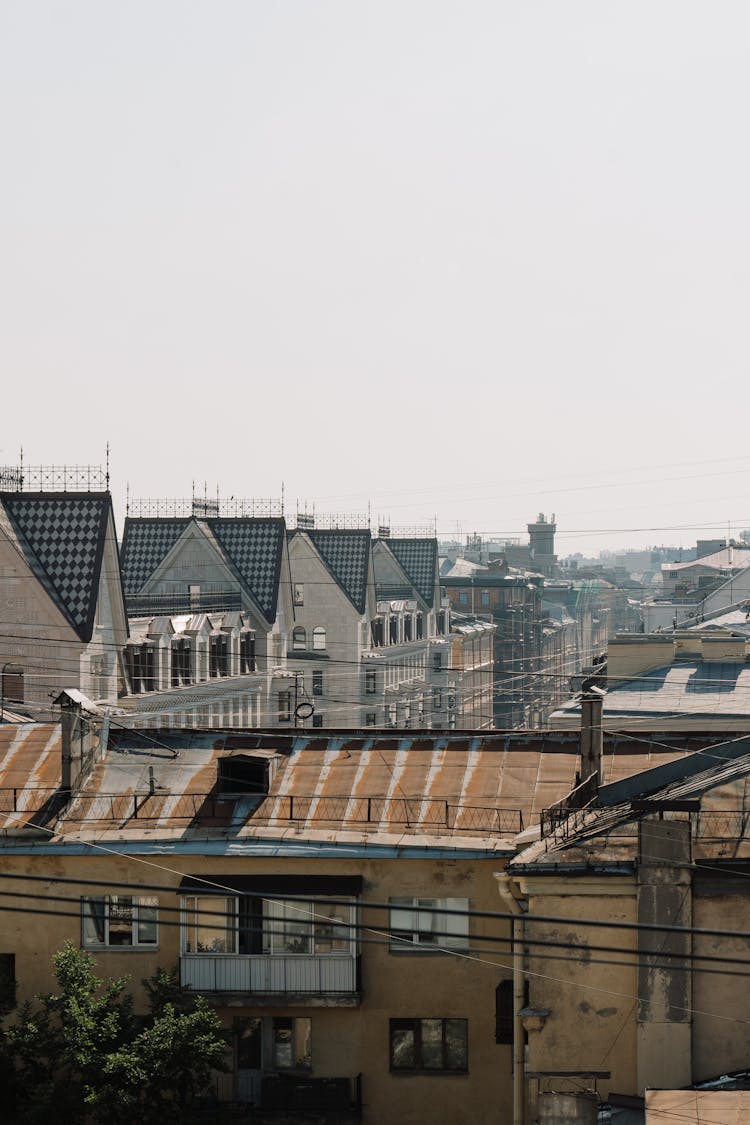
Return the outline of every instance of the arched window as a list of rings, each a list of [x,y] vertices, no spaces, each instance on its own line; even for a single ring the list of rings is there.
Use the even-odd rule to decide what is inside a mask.
[[[305,628],[298,626],[293,629],[292,638],[292,649],[295,651],[305,650],[307,646]]]
[[[325,628],[319,626],[314,628],[312,637],[313,641],[313,650],[326,650],[326,632]]]

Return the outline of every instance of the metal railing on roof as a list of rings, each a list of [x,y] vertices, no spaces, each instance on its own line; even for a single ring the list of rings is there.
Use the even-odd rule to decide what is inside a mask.
[[[283,516],[284,510],[283,500],[270,498],[200,498],[195,496],[191,498],[146,498],[128,499],[126,510],[127,515],[134,518],[179,518],[188,519],[194,516],[198,518],[278,518]]]
[[[100,492],[109,490],[109,479],[108,470],[94,465],[32,466],[0,466],[0,489],[7,491],[28,492]]]
[[[462,804],[440,799],[369,797],[318,797],[312,794],[279,796],[252,793],[224,795],[213,792],[174,795],[160,790],[155,793],[97,794],[80,793],[74,796],[65,814],[65,821],[98,823],[155,822],[198,822],[204,827],[219,827],[249,819],[254,823],[291,823],[334,824],[343,828],[361,825],[398,826],[426,831],[444,829],[457,833],[516,834],[524,829],[522,809]],[[55,790],[34,790],[34,804],[27,804],[28,791],[20,789],[0,789],[0,810],[32,811],[43,806]]]

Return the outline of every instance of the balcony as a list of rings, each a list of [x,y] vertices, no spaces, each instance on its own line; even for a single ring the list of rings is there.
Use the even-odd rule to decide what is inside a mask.
[[[198,992],[243,994],[243,1003],[260,1005],[283,996],[286,1004],[296,1002],[315,1007],[356,1007],[359,1003],[359,969],[357,956],[344,955],[302,955],[182,954],[180,961],[181,984]]]

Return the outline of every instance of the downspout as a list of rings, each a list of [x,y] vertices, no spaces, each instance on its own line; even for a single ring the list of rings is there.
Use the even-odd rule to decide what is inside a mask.
[[[523,917],[528,908],[526,903],[516,898],[511,890],[511,877],[505,873],[495,873],[499,895],[509,912],[514,915],[512,924],[513,944],[513,988],[514,1006],[513,1031],[513,1125],[525,1125],[526,1092],[525,1087],[525,1033],[521,1013],[525,1006],[525,981],[523,961],[524,955],[524,924]]]

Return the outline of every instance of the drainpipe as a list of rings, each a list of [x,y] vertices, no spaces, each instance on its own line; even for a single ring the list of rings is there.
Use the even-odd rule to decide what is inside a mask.
[[[525,1006],[525,979],[523,970],[524,946],[524,924],[523,917],[528,908],[526,903],[516,898],[511,890],[511,877],[505,873],[495,873],[494,877],[497,882],[499,895],[505,906],[514,916],[512,924],[513,942],[513,985],[514,1007],[513,1034],[513,1125],[525,1125],[526,1092],[525,1087],[525,1033],[521,1013]]]

